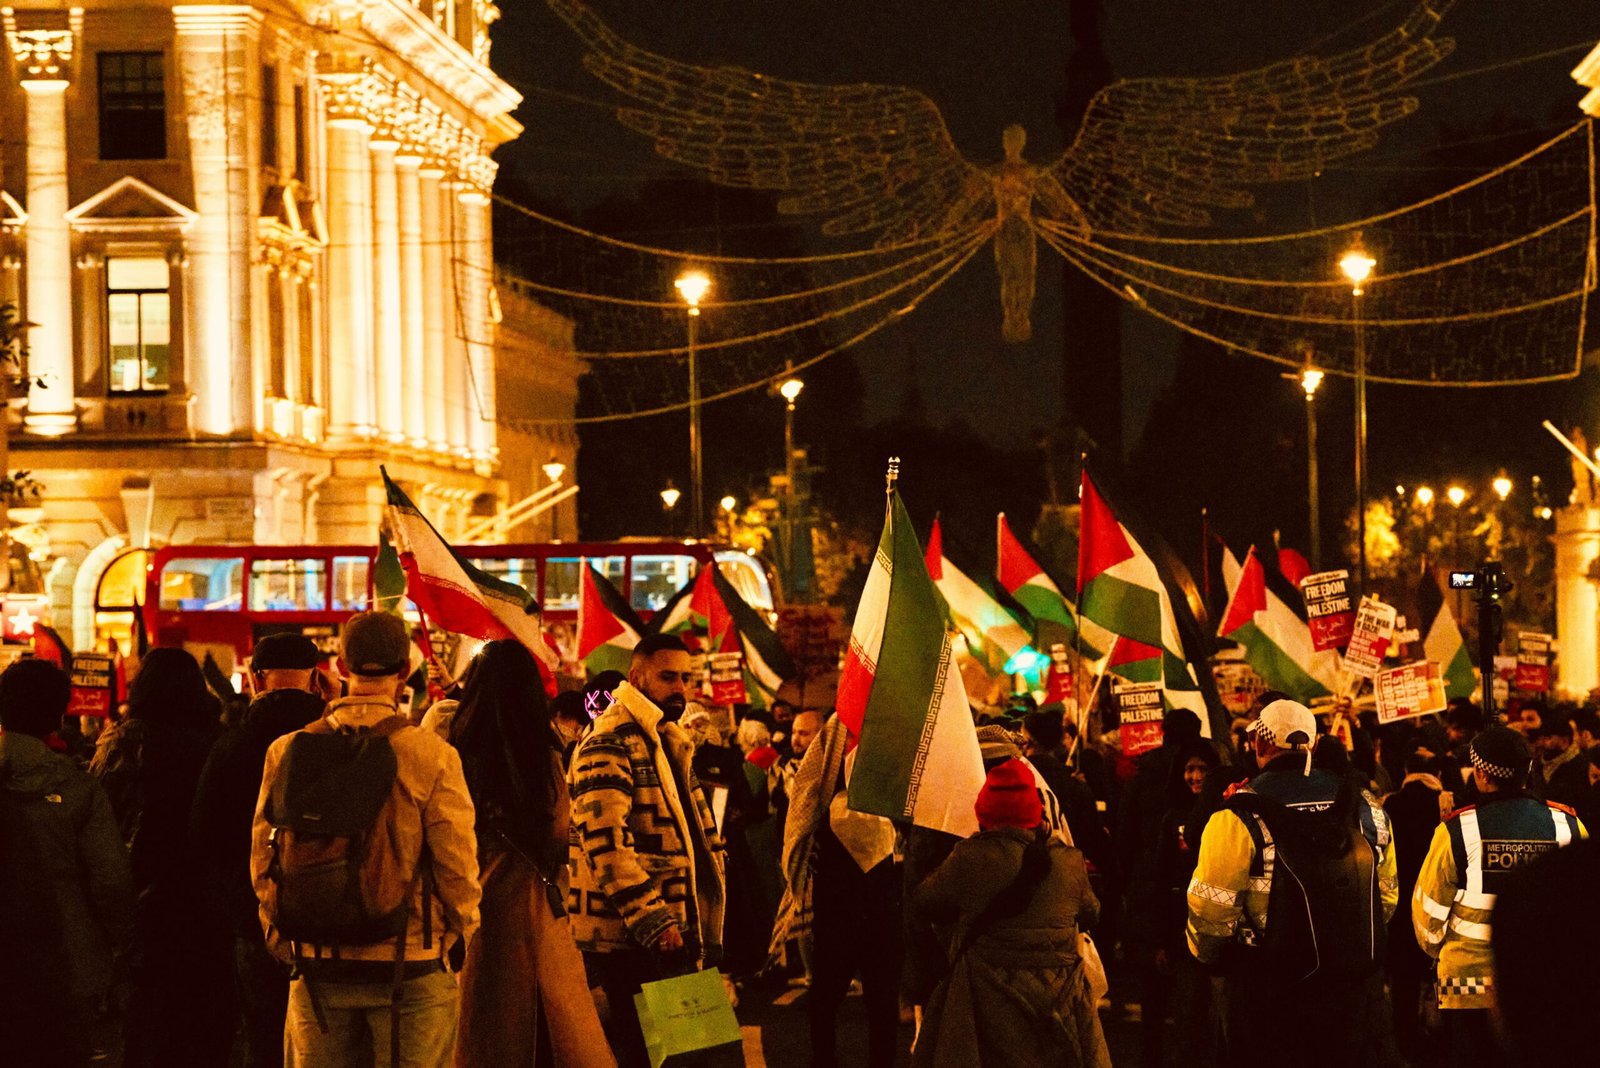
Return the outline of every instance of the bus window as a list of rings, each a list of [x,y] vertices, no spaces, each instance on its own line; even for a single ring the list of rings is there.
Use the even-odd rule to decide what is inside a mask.
[[[586,562],[614,585],[621,587],[626,560],[621,556],[585,558],[583,562],[576,558],[548,558],[545,563],[544,611],[576,611],[579,606],[580,584],[580,563]],[[634,565],[637,569],[639,557],[634,557]]]
[[[333,610],[360,612],[368,608],[368,587],[371,562],[367,556],[334,556],[332,566],[332,577],[330,588]]]
[[[722,575],[745,602],[758,611],[771,613],[775,608],[770,583],[759,561],[741,551],[716,551],[715,558]]]
[[[495,578],[519,587],[528,592],[530,597],[537,597],[537,561],[533,558],[485,558],[470,561],[474,567]]]
[[[250,611],[289,611],[293,612],[322,611],[327,610],[327,561],[319,559],[269,559],[251,561]]]
[[[242,557],[206,557],[202,558],[174,558],[166,561],[160,577],[159,608],[165,611],[190,611],[239,610],[242,606],[242,581],[244,561]]]
[[[654,612],[662,608],[673,595],[690,582],[696,572],[696,560],[690,555],[644,555],[633,556],[632,562],[629,597],[630,605],[637,611]]]

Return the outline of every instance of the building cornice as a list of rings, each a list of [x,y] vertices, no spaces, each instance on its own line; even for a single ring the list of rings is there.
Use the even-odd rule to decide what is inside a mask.
[[[1600,117],[1600,44],[1596,46],[1572,72],[1572,77],[1581,85],[1591,90],[1580,102],[1579,107],[1588,115]]]
[[[468,50],[447,35],[415,6],[405,0],[370,0],[361,12],[361,25],[378,42],[413,66],[418,72],[448,92],[482,120],[492,123],[502,120],[521,103],[522,96]]]

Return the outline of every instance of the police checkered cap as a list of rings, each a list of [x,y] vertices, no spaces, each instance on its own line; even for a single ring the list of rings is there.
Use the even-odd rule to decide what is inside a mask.
[[[1520,785],[1525,780],[1532,758],[1531,750],[1522,735],[1508,728],[1496,726],[1485,730],[1473,738],[1469,748],[1469,757],[1474,767],[1496,781]]]
[[[1288,699],[1280,699],[1269,704],[1263,709],[1258,719],[1251,723],[1248,729],[1251,733],[1261,736],[1279,749],[1309,748],[1315,740],[1317,731],[1315,717],[1306,706]]]

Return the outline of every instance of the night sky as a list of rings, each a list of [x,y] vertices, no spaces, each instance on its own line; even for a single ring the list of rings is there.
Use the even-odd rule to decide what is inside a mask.
[[[999,130],[1013,121],[1028,127],[1030,159],[1050,160],[1063,148],[1054,115],[1071,47],[1065,0],[652,0],[594,0],[593,7],[622,36],[644,47],[690,62],[729,63],[778,76],[825,83],[864,81],[916,87],[937,101],[959,147],[975,161],[999,158]],[[1278,231],[1334,222],[1406,203],[1420,173],[1439,171],[1421,155],[1438,142],[1473,141],[1459,179],[1496,162],[1497,142],[1484,133],[1509,123],[1554,133],[1578,120],[1581,88],[1569,77],[1583,50],[1466,77],[1450,76],[1600,39],[1600,5],[1589,0],[1459,0],[1441,33],[1457,39],[1456,53],[1424,77],[1418,113],[1387,130],[1380,146],[1303,186],[1267,193],[1262,213],[1231,225]],[[905,373],[914,360],[930,422],[960,417],[1000,447],[1024,448],[1062,417],[1059,259],[1043,248],[1032,342],[1016,347],[1000,344],[995,270],[986,252],[903,322],[855,351],[864,383],[867,421],[890,417],[903,404]],[[603,103],[616,99],[580,67],[578,42],[539,0],[515,0],[495,30],[495,66],[527,98],[517,116],[528,132],[498,154],[505,174],[576,214],[601,199],[651,179],[692,173],[654,155],[644,139],[618,126]],[[1106,0],[1106,48],[1118,77],[1222,74],[1259,66],[1325,42],[1333,48],[1365,42],[1398,24],[1413,1],[1329,0]],[[1571,418],[1590,406],[1582,379],[1560,389],[1457,392],[1375,389],[1373,399],[1373,476],[1380,482],[1462,457],[1464,476],[1491,462],[1482,452],[1513,440],[1509,462],[1559,475],[1567,466],[1536,429],[1546,415]],[[1126,452],[1135,453],[1144,421],[1173,378],[1179,345],[1176,334],[1124,314]],[[1237,377],[1238,401],[1227,414],[1195,411],[1192,418],[1299,418],[1297,399],[1253,361],[1236,355],[1212,362],[1210,374]],[[1336,383],[1328,389],[1329,419],[1344,419],[1350,392]],[[822,239],[802,220],[794,224],[820,252],[850,247]],[[636,232],[620,236],[673,246],[673,234]],[[1429,427],[1455,439],[1441,455]],[[1386,419],[1408,424],[1386,440]],[[1420,470],[1419,477],[1445,477],[1455,472]],[[1507,411],[1480,419],[1486,404]]]

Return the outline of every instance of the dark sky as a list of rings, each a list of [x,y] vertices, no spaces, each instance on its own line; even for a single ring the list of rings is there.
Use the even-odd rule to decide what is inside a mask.
[[[1063,146],[1053,115],[1071,49],[1065,0],[594,0],[594,7],[621,35],[637,44],[687,61],[736,64],[774,75],[827,83],[862,81],[914,86],[937,101],[959,147],[973,159],[997,158],[999,129],[1014,121],[1027,126],[1031,159],[1051,159]],[[1418,155],[1446,127],[1472,129],[1504,116],[1555,129],[1577,120],[1580,89],[1569,76],[1582,51],[1468,77],[1448,76],[1600,38],[1600,3],[1590,0],[1460,0],[1446,20],[1445,34],[1457,38],[1457,52],[1427,78],[1449,80],[1419,89],[1420,112],[1387,131],[1381,147],[1318,179],[1315,188],[1286,191],[1276,198],[1285,228],[1328,222],[1399,204],[1385,191],[1419,168]],[[913,351],[933,418],[963,415],[1005,445],[1020,445],[1061,417],[1061,314],[1053,253],[1043,250],[1034,341],[1018,347],[999,344],[995,271],[984,253],[908,319],[857,352],[866,382],[868,418],[892,414],[902,395],[901,379]],[[577,41],[539,0],[512,0],[495,35],[495,65],[527,98],[518,115],[528,132],[499,155],[507,171],[575,210],[650,177],[685,173],[651,153],[644,139],[620,128],[600,102],[615,98],[579,66]],[[1366,41],[1399,23],[1413,0],[1106,0],[1107,48],[1120,77],[1220,74],[1260,66],[1328,40],[1334,46]],[[1130,320],[1125,336],[1125,389],[1132,440],[1148,405],[1171,374],[1175,340],[1163,329]],[[670,235],[631,234],[654,243],[671,244]]]

